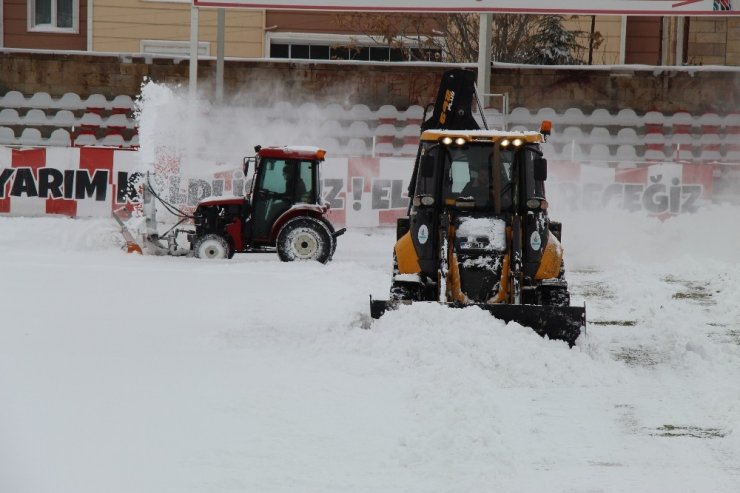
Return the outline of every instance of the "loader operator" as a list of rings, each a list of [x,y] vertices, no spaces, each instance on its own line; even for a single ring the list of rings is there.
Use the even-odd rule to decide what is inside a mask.
[[[490,179],[490,172],[487,166],[483,166],[478,169],[470,168],[470,180],[463,188],[460,194],[460,197],[473,197],[477,205],[484,205],[488,203],[490,199],[490,188],[491,184]]]

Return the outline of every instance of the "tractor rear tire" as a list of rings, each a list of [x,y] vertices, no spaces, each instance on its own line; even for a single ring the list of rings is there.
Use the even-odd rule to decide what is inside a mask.
[[[193,250],[196,258],[205,259],[223,259],[232,258],[231,249],[227,241],[222,236],[215,234],[207,234],[197,239],[194,244]]]
[[[290,261],[305,260],[317,261],[324,264],[329,261],[333,252],[332,244],[333,239],[328,228],[320,221],[311,217],[301,217],[291,220],[285,224],[280,231],[277,238],[277,252],[280,260],[286,262]]]

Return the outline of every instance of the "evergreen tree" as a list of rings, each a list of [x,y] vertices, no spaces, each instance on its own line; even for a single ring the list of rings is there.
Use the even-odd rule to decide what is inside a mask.
[[[544,65],[573,65],[584,63],[576,55],[581,48],[577,38],[578,33],[566,30],[563,25],[563,17],[557,15],[539,16],[537,30],[528,40],[528,47],[524,52],[524,63]]]

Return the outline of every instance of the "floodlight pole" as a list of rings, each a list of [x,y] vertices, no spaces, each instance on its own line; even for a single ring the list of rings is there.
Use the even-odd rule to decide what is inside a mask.
[[[485,95],[490,93],[492,46],[492,13],[480,13],[478,70],[477,79],[477,88],[480,96],[482,107],[487,107],[489,97]]]
[[[198,8],[193,4],[191,8],[190,44],[189,63],[189,95],[191,99],[195,99],[197,92],[198,55],[198,38],[199,16]]]

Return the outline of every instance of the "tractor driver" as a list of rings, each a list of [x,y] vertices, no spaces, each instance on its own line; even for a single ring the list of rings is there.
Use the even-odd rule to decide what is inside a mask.
[[[296,202],[307,202],[309,198],[308,195],[305,183],[299,173],[297,173],[298,165],[297,163],[286,163],[282,170],[286,185],[286,191],[293,190],[293,195],[291,198]]]

